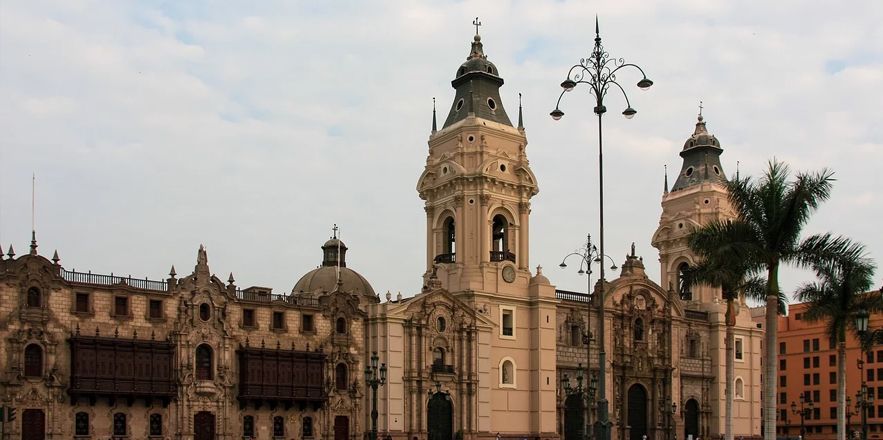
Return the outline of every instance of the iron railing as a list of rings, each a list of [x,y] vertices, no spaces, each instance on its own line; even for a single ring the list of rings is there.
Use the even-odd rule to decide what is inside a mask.
[[[509,251],[490,251],[490,262],[497,262],[508,261],[515,262],[515,254]]]
[[[319,302],[318,298],[306,297],[299,295],[273,294],[268,292],[251,291],[236,289],[236,297],[238,300],[269,303],[274,302],[282,302],[290,305],[304,307],[319,307]]]
[[[126,285],[132,288],[136,289],[165,292],[169,289],[166,281],[162,281],[134,278],[130,276],[124,277],[114,275],[94,274],[90,272],[82,273],[84,272],[69,271],[61,267],[59,271],[60,276],[66,281],[71,283],[97,285],[105,286]]]
[[[435,257],[435,263],[455,263],[456,261],[456,254],[454,253],[443,253],[445,254],[440,254]]]

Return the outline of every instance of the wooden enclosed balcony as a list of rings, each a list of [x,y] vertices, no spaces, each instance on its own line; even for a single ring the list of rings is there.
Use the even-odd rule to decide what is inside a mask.
[[[137,398],[152,399],[161,399],[166,404],[176,396],[176,387],[173,377],[174,345],[167,341],[143,340],[128,338],[92,336],[77,336],[70,338],[71,350],[71,373],[69,393],[74,400],[80,397],[85,397],[93,401],[98,397],[121,398],[131,401]]]
[[[243,347],[237,352],[240,372],[239,395],[240,404],[244,405],[251,402],[258,406],[265,402],[274,405],[281,403],[289,407],[296,403],[305,408],[308,404],[317,409],[328,399],[324,387],[324,376],[326,355],[320,352],[298,351],[278,348],[274,349]]]

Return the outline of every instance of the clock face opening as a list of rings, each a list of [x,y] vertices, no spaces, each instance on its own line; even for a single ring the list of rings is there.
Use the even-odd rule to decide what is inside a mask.
[[[515,271],[513,267],[511,266],[507,266],[503,268],[502,272],[502,276],[503,280],[509,283],[510,283],[514,282],[515,278]]]

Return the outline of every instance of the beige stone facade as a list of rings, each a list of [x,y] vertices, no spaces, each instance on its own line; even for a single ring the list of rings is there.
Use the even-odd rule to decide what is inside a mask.
[[[540,190],[527,157],[527,139],[519,108],[517,125],[511,122],[499,97],[503,79],[485,55],[478,35],[452,83],[456,92],[448,116],[439,130],[434,117],[425,166],[416,186],[426,213],[426,267],[423,286],[406,297],[379,299],[370,283],[346,265],[347,247],[335,237],[324,244],[322,266],[305,274],[290,293],[279,295],[264,287],[237,288],[232,273],[226,283],[210,272],[207,252],[200,247],[193,272],[178,279],[173,267],[168,279],[155,281],[69,271],[38,253],[35,239],[28,255],[0,257],[0,405],[18,410],[17,420],[4,428],[12,438],[49,439],[316,439],[359,440],[370,428],[372,402],[363,374],[373,351],[387,368],[386,383],[378,391],[378,427],[381,437],[412,440],[574,438],[574,420],[594,422],[594,408],[574,407],[561,382],[582,375],[586,389],[598,373],[598,309],[606,307],[607,385],[613,440],[715,438],[724,432],[725,312],[719,289],[683,286],[680,269],[695,262],[684,241],[691,228],[715,219],[731,219],[718,158],[720,148],[701,120],[682,152],[685,164],[674,187],[663,196],[660,224],[651,241],[658,250],[662,276],[658,283],[646,276],[643,259],[632,251],[626,254],[618,277],[605,282],[606,301],[583,293],[557,291],[540,269],[530,271],[530,201]],[[760,330],[752,322],[745,304],[739,301],[736,318],[734,435],[749,438],[760,433]]]

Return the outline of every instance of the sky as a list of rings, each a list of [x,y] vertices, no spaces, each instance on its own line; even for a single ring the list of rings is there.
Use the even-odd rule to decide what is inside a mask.
[[[597,13],[604,45],[612,56],[640,65],[655,84],[648,92],[636,88],[637,75],[620,77],[637,115],[629,121],[619,115],[626,103],[616,94],[607,95],[604,122],[606,251],[620,265],[633,241],[652,279],[659,281],[658,253],[649,243],[659,220],[665,164],[672,184],[682,164],[678,153],[693,130],[701,99],[708,128],[723,146],[722,163],[726,174],[759,175],[774,157],[799,171],[834,170],[836,180],[831,198],[814,214],[804,234],[832,231],[866,244],[869,258],[883,260],[883,200],[878,173],[883,162],[883,128],[879,114],[883,74],[883,3],[873,0],[844,3],[823,1],[470,1],[168,1],[0,1],[0,245],[26,253],[31,231],[32,175],[36,175],[36,228],[40,254],[50,257],[56,248],[65,268],[162,280],[174,264],[179,275],[191,273],[200,243],[206,246],[211,270],[224,281],[232,271],[239,287],[259,285],[287,294],[301,276],[321,263],[321,247],[336,223],[348,248],[347,265],[367,278],[378,293],[419,293],[425,258],[425,214],[415,188],[427,157],[433,97],[443,120],[455,95],[450,82],[469,52],[477,15],[485,52],[506,82],[500,92],[507,112],[514,116],[522,92],[528,156],[541,190],[532,202],[530,259],[561,289],[585,291],[587,278],[557,264],[598,231],[597,130],[592,97],[578,89],[565,97],[561,122],[549,118],[568,68],[590,53]],[[812,278],[809,272],[786,268],[781,277],[786,293]]]

